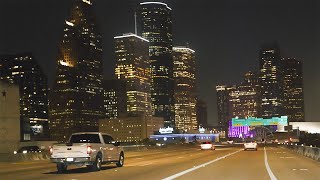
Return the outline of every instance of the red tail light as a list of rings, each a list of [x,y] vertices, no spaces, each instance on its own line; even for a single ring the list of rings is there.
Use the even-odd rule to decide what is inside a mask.
[[[91,154],[92,153],[92,149],[91,146],[87,146],[87,154]]]
[[[51,146],[49,150],[51,155],[53,154],[53,148]]]

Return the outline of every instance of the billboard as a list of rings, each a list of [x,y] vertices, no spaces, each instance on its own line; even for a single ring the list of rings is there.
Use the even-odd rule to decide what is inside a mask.
[[[282,116],[280,117],[274,117],[267,119],[260,118],[250,117],[246,119],[244,119],[232,118],[232,125],[233,127],[246,126],[263,126],[278,125],[287,126],[288,124],[288,117],[286,116]]]
[[[174,129],[170,127],[166,127],[168,128],[160,128],[159,131],[160,134],[169,134],[173,133]]]

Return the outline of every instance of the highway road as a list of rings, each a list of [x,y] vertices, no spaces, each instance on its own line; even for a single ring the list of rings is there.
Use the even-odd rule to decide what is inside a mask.
[[[69,166],[66,174],[57,174],[55,164],[49,163],[49,160],[43,161],[22,162],[12,163],[0,163],[0,179],[16,180],[17,179],[45,179],[88,180],[92,179],[149,180],[165,179],[166,180],[175,179],[180,180],[200,180],[204,179],[227,180],[240,180],[245,179],[262,180],[266,179],[291,180],[320,180],[320,162],[308,158],[297,154],[283,148],[270,146],[266,147],[259,147],[258,151],[243,151],[242,147],[233,146],[217,147],[215,151],[211,150],[200,150],[199,146],[181,145],[136,152],[126,152],[125,167],[118,168],[111,164],[103,166],[102,170],[98,172],[92,172],[83,167]]]

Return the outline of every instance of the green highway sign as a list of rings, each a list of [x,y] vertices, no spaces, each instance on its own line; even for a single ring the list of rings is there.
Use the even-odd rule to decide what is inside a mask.
[[[286,116],[282,116],[280,117],[273,117],[269,119],[265,119],[261,118],[250,117],[246,119],[244,119],[232,118],[232,126],[236,127],[239,126],[260,126],[277,125],[282,125],[287,126],[288,124],[288,117]]]

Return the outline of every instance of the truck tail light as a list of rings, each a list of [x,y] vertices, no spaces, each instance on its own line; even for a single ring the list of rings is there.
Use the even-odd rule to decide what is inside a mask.
[[[49,150],[51,155],[53,154],[53,148],[51,146]]]
[[[87,146],[87,154],[91,154],[92,153],[92,149],[91,146]]]

